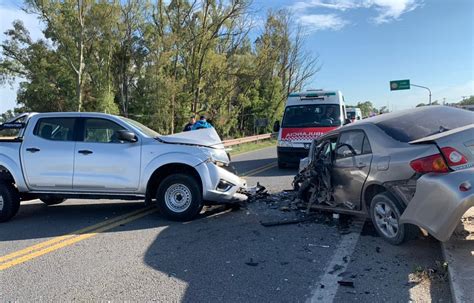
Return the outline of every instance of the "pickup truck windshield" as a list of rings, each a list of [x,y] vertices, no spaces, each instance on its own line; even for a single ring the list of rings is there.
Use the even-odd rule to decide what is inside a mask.
[[[156,138],[156,137],[160,136],[160,134],[153,130],[136,121],[123,117],[119,117],[122,119],[126,122],[139,130],[144,134],[152,138]]]
[[[285,110],[282,125],[283,128],[310,127],[316,127],[339,126],[342,124],[340,117],[340,108],[338,104],[310,104],[306,105],[288,106]]]

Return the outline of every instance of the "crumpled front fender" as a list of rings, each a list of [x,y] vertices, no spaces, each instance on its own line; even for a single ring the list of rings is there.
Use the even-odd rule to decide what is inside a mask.
[[[474,168],[470,168],[459,171],[443,174],[427,174],[419,178],[416,185],[416,192],[413,198],[408,204],[400,219],[400,223],[404,224],[408,223],[416,225],[426,230],[437,239],[441,241],[448,241],[464,213],[470,208],[474,206]],[[460,190],[460,185],[464,183],[470,184],[471,188],[464,192]]]

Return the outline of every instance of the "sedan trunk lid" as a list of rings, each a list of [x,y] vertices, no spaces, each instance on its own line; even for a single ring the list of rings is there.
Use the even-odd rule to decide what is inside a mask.
[[[427,137],[409,142],[412,144],[422,144],[429,143],[436,144],[442,153],[449,167],[453,170],[459,170],[474,167],[474,124],[471,124],[451,130],[444,131]]]

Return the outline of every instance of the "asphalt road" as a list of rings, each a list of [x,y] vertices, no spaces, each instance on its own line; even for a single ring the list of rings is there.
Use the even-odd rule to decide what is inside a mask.
[[[288,215],[264,202],[256,202],[236,211],[216,206],[203,213],[199,219],[186,223],[171,222],[162,218],[152,209],[146,209],[141,202],[69,200],[63,204],[48,207],[37,201],[25,202],[13,220],[0,226],[0,301],[105,301],[216,302],[300,302],[304,301],[339,302],[367,301],[408,302],[450,301],[449,285],[429,268],[437,270],[436,263],[442,259],[439,243],[428,237],[423,237],[397,247],[389,245],[376,236],[370,224],[354,219],[348,232],[342,233],[334,222],[264,227],[259,222]],[[249,184],[261,183],[274,193],[289,189],[295,170],[279,170],[276,166],[275,147],[233,157],[235,169],[248,180]],[[340,280],[353,281],[354,287],[337,285]],[[86,233],[77,231],[86,228]]]

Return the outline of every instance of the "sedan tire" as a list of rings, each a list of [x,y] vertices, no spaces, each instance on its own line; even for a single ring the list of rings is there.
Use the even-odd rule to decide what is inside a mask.
[[[0,222],[5,222],[9,220],[16,215],[19,209],[20,205],[20,196],[17,189],[13,184],[1,182],[0,185]]]
[[[197,181],[190,176],[182,174],[174,174],[165,178],[159,185],[156,196],[157,204],[160,213],[170,220],[179,221],[187,221],[191,220],[197,216],[203,208],[203,204],[201,191]]]
[[[399,245],[408,240],[413,238],[420,231],[416,226],[409,224],[400,224],[399,220],[405,208],[388,192],[384,192],[373,197],[370,207],[370,216],[378,234],[388,242],[394,245]]]

